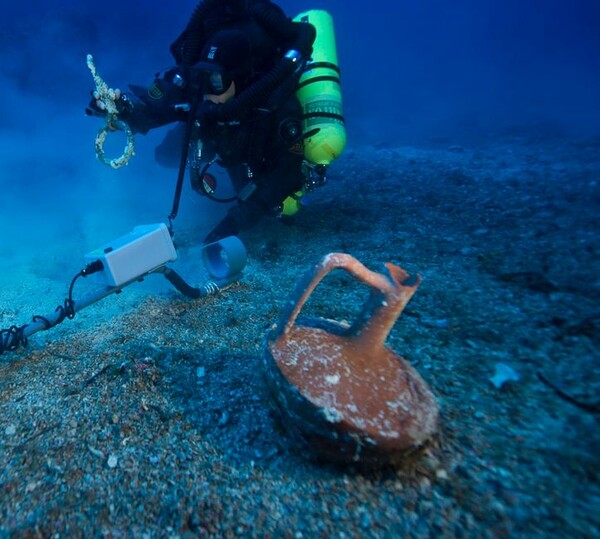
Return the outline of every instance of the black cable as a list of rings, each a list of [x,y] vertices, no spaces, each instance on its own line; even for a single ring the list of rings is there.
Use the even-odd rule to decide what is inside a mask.
[[[199,173],[197,171],[193,171],[197,179],[198,189],[202,195],[217,203],[228,203],[237,200],[237,195],[233,196],[220,198],[215,195],[214,192],[209,190],[204,180],[208,170],[214,163],[216,159],[213,159],[205,164]]]
[[[596,402],[584,402],[577,399],[571,395],[561,389],[547,378],[540,372],[538,372],[537,375],[540,380],[546,385],[552,389],[559,397],[574,405],[579,408],[591,413],[600,414],[600,401]]]
[[[287,79],[294,74],[298,66],[294,60],[284,57],[275,66],[272,70],[263,75],[248,88],[243,91],[237,96],[218,106],[213,113],[213,118],[218,121],[230,121],[238,119],[251,109],[266,101],[272,92]]]
[[[20,327],[14,325],[9,328],[0,330],[0,355],[6,351],[14,351],[21,345],[25,347],[28,342],[27,338],[22,334],[27,324]]]
[[[32,323],[36,323],[40,322],[44,325],[43,330],[47,330],[57,325],[67,319],[73,319],[76,313],[75,308],[75,302],[73,299],[73,291],[76,280],[80,277],[86,277],[103,269],[103,264],[99,259],[89,264],[76,275],[70,283],[68,295],[63,304],[58,306],[55,310],[59,315],[55,321],[51,322],[43,316],[35,314],[32,318]],[[21,346],[26,348],[28,340],[23,333],[29,324],[25,324],[22,326],[12,326],[7,329],[0,330],[0,355],[8,351],[15,351]]]
[[[200,96],[197,91],[193,96],[187,120],[179,166],[177,179],[173,202],[171,211],[167,218],[169,223],[168,230],[172,238],[174,234],[173,223],[178,213],[187,163],[190,143],[195,120],[195,116],[200,102]]]
[[[89,273],[84,273],[86,270],[83,270],[72,279],[69,289],[69,296],[65,299],[63,304],[56,307],[55,312],[59,312],[58,318],[53,323],[41,315],[34,315],[32,319],[33,322],[43,322],[45,331],[63,322],[66,318],[73,319],[75,315],[75,303],[72,297],[73,288],[76,281],[79,277],[84,277]]]

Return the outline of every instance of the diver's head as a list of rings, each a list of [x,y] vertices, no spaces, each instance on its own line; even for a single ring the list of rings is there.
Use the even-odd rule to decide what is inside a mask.
[[[236,90],[243,89],[251,71],[251,56],[250,43],[246,36],[237,30],[223,30],[216,33],[208,39],[201,53],[199,62],[194,66],[200,72],[203,94],[210,96],[217,96],[229,97],[229,94],[234,95]]]
[[[222,4],[228,9],[231,14],[241,15],[247,12],[248,7],[247,3],[248,4],[247,0],[222,0]]]

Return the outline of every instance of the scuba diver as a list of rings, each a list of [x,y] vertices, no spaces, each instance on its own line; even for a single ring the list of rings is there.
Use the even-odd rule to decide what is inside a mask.
[[[203,241],[209,243],[233,235],[256,224],[302,186],[304,179],[302,170],[303,154],[302,109],[295,92],[302,67],[311,56],[316,30],[309,22],[294,22],[286,16],[280,7],[268,0],[202,0],[196,7],[185,29],[169,48],[177,65],[158,74],[148,89],[130,84],[130,92],[116,91],[118,118],[128,124],[134,133],[146,134],[149,130],[179,121],[180,126],[171,130],[156,151],[157,160],[165,165],[175,141],[181,148],[180,179],[188,161],[192,186],[197,191],[214,199],[214,193],[205,173],[214,161],[227,170],[236,194],[236,203]],[[94,95],[85,113],[98,116],[107,114],[102,104]]]

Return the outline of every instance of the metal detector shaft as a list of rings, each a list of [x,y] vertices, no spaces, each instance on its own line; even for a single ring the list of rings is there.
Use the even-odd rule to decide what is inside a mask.
[[[171,284],[186,296],[194,298],[203,298],[217,293],[240,279],[242,275],[241,272],[217,280],[209,281],[205,284],[196,288],[187,284],[183,278],[173,270],[164,265],[147,274],[158,273],[163,274]],[[126,286],[134,282],[143,280],[143,276],[130,281],[119,287],[105,287],[89,294],[78,300],[74,300],[73,307],[73,313],[79,312],[86,307],[114,293],[119,293]],[[61,313],[57,310],[42,317],[36,317],[37,319],[23,328],[23,337],[27,338],[37,332],[54,326],[61,317]]]
[[[154,273],[161,273],[178,291],[191,298],[202,298],[219,292],[241,278],[247,257],[244,245],[237,237],[228,237],[203,247],[202,257],[211,279],[203,285],[198,287],[190,286],[177,272],[167,267],[166,263],[175,260],[176,256],[171,240],[164,225],[136,227],[132,233],[117,240],[107,247],[88,254],[87,259],[91,262],[85,269],[94,268],[105,284],[97,290],[77,300],[72,300],[71,295],[73,284],[78,276],[87,276],[83,271],[74,279],[65,305],[44,316],[34,316],[31,323],[21,326],[13,326],[7,329],[0,329],[0,355],[9,350],[15,350],[21,345],[25,346],[29,337],[39,331],[50,329],[68,318],[72,318],[75,313],[113,293],[118,293],[125,287]]]
[[[23,337],[27,338],[37,332],[52,327],[57,323],[61,316],[61,312],[57,310],[42,317],[35,317],[38,319],[25,326],[22,333]],[[73,308],[73,313],[78,312],[84,308],[96,302],[113,293],[119,292],[122,288],[112,287],[105,287],[81,298],[81,299],[74,301]]]

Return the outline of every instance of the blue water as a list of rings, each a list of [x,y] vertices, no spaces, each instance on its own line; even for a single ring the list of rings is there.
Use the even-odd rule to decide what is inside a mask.
[[[184,27],[196,3],[188,0],[170,8],[163,3],[108,1],[99,8],[96,2],[57,7],[44,2],[11,3],[3,8],[5,24],[0,39],[1,82],[4,107],[0,116],[0,225],[4,233],[0,248],[0,275],[7,288],[27,274],[62,277],[61,264],[75,259],[140,223],[161,221],[169,211],[176,172],[158,166],[153,160],[153,147],[162,139],[164,129],[137,139],[136,155],[127,168],[113,172],[94,158],[93,138],[102,121],[83,115],[93,83],[84,61],[87,53],[93,54],[102,77],[113,87],[126,87],[128,83],[149,84],[157,71],[172,64],[168,46]],[[350,146],[490,139],[508,132],[550,135],[600,135],[600,31],[600,4],[593,0],[531,2],[481,0],[361,3],[324,0],[320,2],[283,0],[280,4],[290,16],[310,8],[324,8],[334,16]],[[179,220],[210,229],[224,212],[186,190]]]
[[[412,131],[477,127],[488,129],[512,123],[557,122],[569,127],[590,130],[599,129],[600,111],[597,103],[600,92],[600,4],[593,0],[557,1],[479,0],[365,3],[324,0],[319,2],[282,0],[279,4],[291,15],[312,7],[326,9],[335,17],[340,61],[343,70],[346,111],[350,125],[377,117],[382,129],[408,134]],[[29,115],[22,109],[43,108],[43,101],[62,102],[68,111],[81,109],[90,81],[81,57],[92,51],[109,79],[122,85],[130,81],[147,82],[157,70],[171,63],[167,47],[185,24],[196,2],[178,2],[177,9],[160,3],[107,1],[100,11],[95,3],[55,8],[40,2],[5,7],[7,26],[2,37],[4,91],[8,90],[12,109],[2,122],[27,121]],[[28,92],[42,99],[42,103],[31,103]],[[19,105],[18,96],[26,100]]]
[[[596,136],[600,134],[600,3],[594,0],[557,1],[479,0],[362,3],[325,0],[319,2],[282,0],[280,4],[289,15],[310,8],[328,9],[335,20],[350,146],[366,143],[425,143],[437,140],[483,139],[510,132]],[[172,64],[167,48],[186,23],[196,3],[188,0],[169,7],[162,2],[128,2],[108,0],[99,7],[97,2],[66,4],[56,7],[45,2],[11,3],[3,7],[4,28],[0,40],[1,80],[3,103],[0,119],[0,225],[4,233],[0,248],[0,278],[14,280],[15,271],[51,274],[66,258],[78,260],[84,253],[141,223],[163,220],[169,210],[176,172],[159,167],[153,160],[153,150],[164,130],[137,139],[136,156],[127,168],[113,172],[95,159],[92,140],[101,121],[83,116],[93,82],[84,62],[87,53],[93,53],[101,75],[114,87],[125,87],[130,82],[148,85],[155,72]],[[180,219],[210,229],[222,212],[185,191]]]

